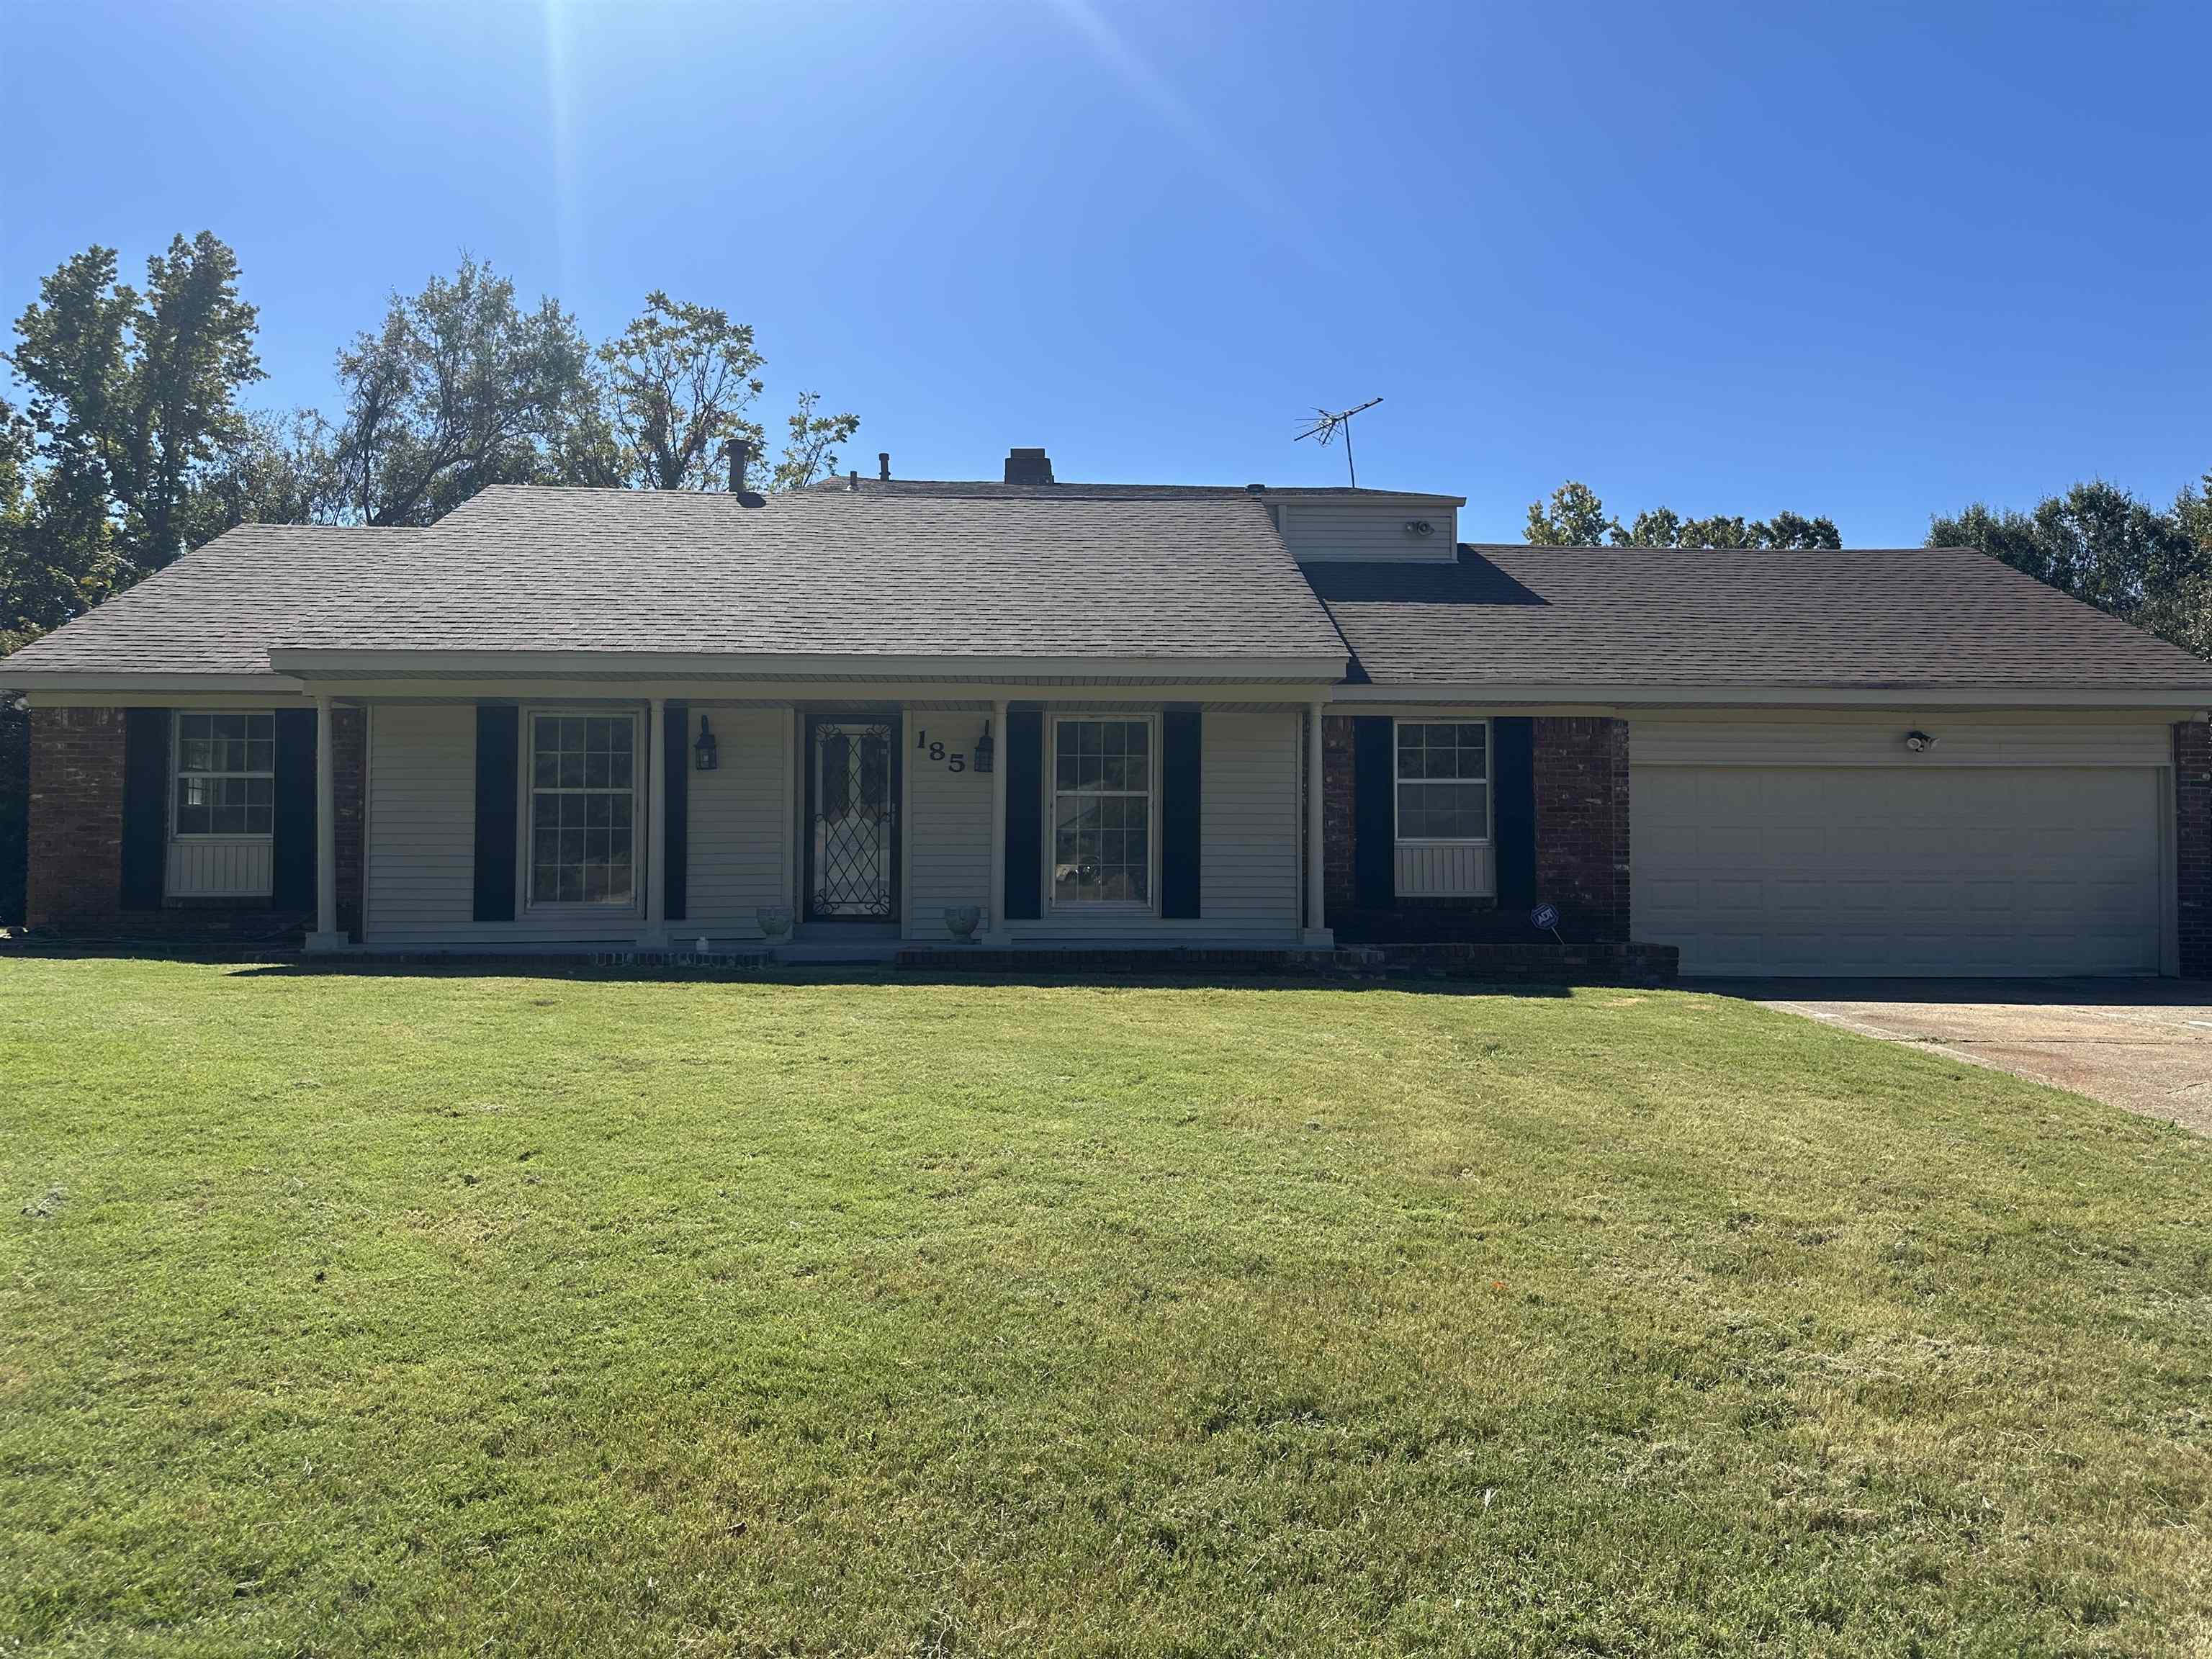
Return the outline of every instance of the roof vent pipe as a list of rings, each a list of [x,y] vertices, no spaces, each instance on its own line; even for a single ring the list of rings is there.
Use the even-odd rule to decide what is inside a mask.
[[[888,482],[891,479],[890,452],[879,452],[878,458],[879,465],[878,477],[880,481]]]
[[[1005,464],[1004,482],[1008,484],[1035,485],[1048,485],[1054,482],[1052,465],[1046,450],[1041,447],[1016,447],[1010,450]]]
[[[725,451],[727,459],[729,493],[744,507],[755,508],[765,506],[765,498],[747,489],[746,480],[751,447],[746,440],[734,439],[726,441]]]

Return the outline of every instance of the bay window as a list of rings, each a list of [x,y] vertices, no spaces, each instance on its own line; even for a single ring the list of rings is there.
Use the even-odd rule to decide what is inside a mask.
[[[1152,901],[1153,722],[1149,719],[1059,716],[1054,721],[1053,801],[1053,900],[1055,905],[1109,905],[1149,908]]]

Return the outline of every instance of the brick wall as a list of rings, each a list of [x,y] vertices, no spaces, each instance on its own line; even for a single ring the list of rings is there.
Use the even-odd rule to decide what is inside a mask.
[[[312,915],[277,912],[267,905],[191,905],[131,912],[121,909],[125,711],[113,708],[40,708],[31,710],[29,819],[26,919],[30,926],[69,933],[173,938],[296,937],[314,923]],[[334,710],[337,892],[340,929],[358,930],[363,866],[366,723],[362,710]]]
[[[1324,903],[1327,911],[1341,913],[1352,906],[1355,897],[1354,880],[1356,836],[1353,722],[1347,717],[1325,717],[1323,726]]]
[[[2176,723],[2173,731],[2176,823],[2175,835],[2179,971],[2186,978],[2212,977],[2212,728],[2201,720]]]
[[[367,758],[367,711],[358,708],[338,707],[331,710],[334,767],[333,786],[335,828],[337,921],[339,931],[359,939],[362,926],[362,901],[365,871],[365,795]]]
[[[1539,898],[1559,907],[1561,931],[1569,938],[1625,942],[1630,936],[1629,757],[1627,722],[1606,718],[1538,718],[1534,726],[1536,883]]]
[[[1538,896],[1560,908],[1562,933],[1577,942],[1621,943],[1630,939],[1629,780],[1626,723],[1611,719],[1539,719],[1533,723],[1535,874]],[[1525,912],[1502,915],[1487,900],[1412,900],[1389,912],[1361,911],[1355,901],[1357,765],[1351,718],[1330,717],[1324,726],[1325,897],[1332,925],[1342,939],[1396,941],[1523,941],[1530,936]]]
[[[62,929],[112,925],[119,907],[124,786],[124,711],[111,708],[34,708],[31,712],[26,921],[33,927]]]

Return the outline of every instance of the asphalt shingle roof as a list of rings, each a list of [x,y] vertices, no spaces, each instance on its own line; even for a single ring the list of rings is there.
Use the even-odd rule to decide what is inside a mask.
[[[1384,685],[1808,686],[1844,688],[2212,689],[2211,665],[1971,549],[1917,549],[1801,552],[1462,545],[1456,563],[1310,564],[1306,571],[1356,654],[1355,678]]]
[[[1322,657],[1342,661],[1344,644],[1260,505],[1240,494],[1169,498],[910,498],[853,493],[780,493],[756,509],[719,494],[502,487],[487,489],[428,529],[408,532],[250,529],[234,532],[10,659],[14,668],[201,672],[267,670],[269,647],[1161,659]]]

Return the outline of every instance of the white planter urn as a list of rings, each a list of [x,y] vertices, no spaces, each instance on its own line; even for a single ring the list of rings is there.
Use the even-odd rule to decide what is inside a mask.
[[[788,939],[794,925],[794,912],[792,907],[786,905],[763,905],[756,908],[757,923],[767,944],[780,944]]]
[[[946,908],[943,914],[945,923],[956,942],[963,944],[971,944],[981,921],[982,911],[980,906],[971,904]]]

